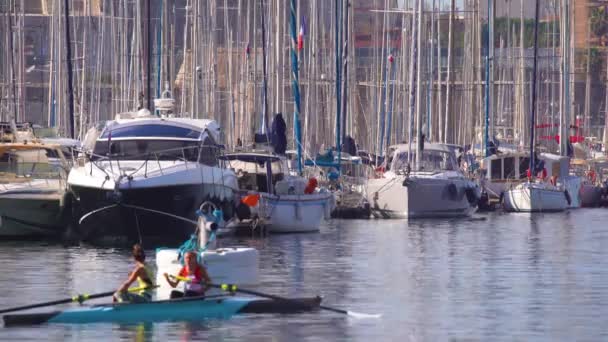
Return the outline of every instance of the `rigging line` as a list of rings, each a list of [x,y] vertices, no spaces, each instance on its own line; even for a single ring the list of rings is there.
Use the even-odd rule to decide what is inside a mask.
[[[137,212],[137,210],[133,210],[136,223],[137,233],[138,231],[139,244],[142,245],[143,245],[142,237],[139,222]]]
[[[168,216],[182,221],[191,223],[195,225],[198,225],[198,221],[191,220],[180,216],[157,210],[142,207],[134,205],[124,204],[117,204],[124,207],[131,208],[139,210],[151,212],[159,214]]]

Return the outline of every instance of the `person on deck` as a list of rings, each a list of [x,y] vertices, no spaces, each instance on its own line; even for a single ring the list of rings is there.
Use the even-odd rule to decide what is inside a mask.
[[[129,275],[128,279],[120,286],[113,296],[113,301],[118,302],[133,302],[133,303],[150,301],[152,298],[152,290],[154,287],[153,278],[153,274],[149,269],[145,262],[145,254],[143,249],[140,244],[133,245],[132,254],[136,264],[135,267]],[[140,290],[136,293],[128,292],[128,287],[136,280],[138,281]]]
[[[211,280],[205,267],[201,265],[197,262],[197,253],[190,251],[185,254],[184,259],[184,265],[178,274],[178,279],[173,279],[166,273],[163,275],[171,287],[175,288],[179,283],[181,279],[186,278],[189,280],[185,282],[184,292],[175,290],[171,292],[170,298],[175,298],[197,296],[204,296],[205,292],[209,287]]]

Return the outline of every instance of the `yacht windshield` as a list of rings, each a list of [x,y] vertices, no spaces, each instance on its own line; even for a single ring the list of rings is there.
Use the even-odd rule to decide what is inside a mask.
[[[200,141],[164,140],[149,140],[139,139],[137,140],[119,140],[111,141],[108,145],[108,141],[98,141],[95,146],[93,153],[93,160],[105,157],[110,154],[113,159],[128,160],[142,160],[146,159],[171,160],[177,160],[184,159],[188,161],[198,161]]]
[[[456,163],[453,154],[447,151],[433,150],[424,150],[422,154],[421,165],[418,167],[418,171],[423,171],[432,172],[437,171],[456,170]],[[391,169],[394,171],[404,170],[407,168],[408,160],[408,151],[396,151],[395,156],[392,161]],[[412,170],[414,170],[413,166],[416,161],[415,153],[412,153]]]
[[[58,179],[62,177],[62,162],[57,151],[52,149],[42,149],[37,149],[17,151],[11,151],[0,156],[0,171],[6,179],[8,175],[13,175],[14,177],[33,178]]]
[[[179,138],[184,139],[198,139],[202,135],[200,131],[192,129],[176,126],[165,124],[139,124],[141,125],[124,126],[126,127],[106,128],[100,138],[103,139],[113,138],[146,137]]]

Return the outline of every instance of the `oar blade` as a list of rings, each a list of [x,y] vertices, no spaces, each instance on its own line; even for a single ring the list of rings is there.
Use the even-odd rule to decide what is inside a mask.
[[[362,313],[351,311],[347,311],[347,315],[350,317],[356,318],[359,319],[378,319],[382,317],[382,314],[372,314]]]

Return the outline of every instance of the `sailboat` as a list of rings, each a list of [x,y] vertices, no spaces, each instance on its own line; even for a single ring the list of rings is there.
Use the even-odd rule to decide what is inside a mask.
[[[387,171],[383,173],[382,177],[368,180],[367,191],[372,210],[375,216],[385,218],[424,218],[447,217],[464,217],[469,216],[475,212],[479,194],[479,188],[474,182],[466,178],[458,168],[454,154],[444,144],[425,144],[424,149],[417,153],[421,154],[420,162],[412,170],[409,160],[417,158],[409,155],[407,144],[393,146],[392,161]]]
[[[417,140],[391,147],[384,165],[385,170],[381,177],[368,180],[367,189],[368,200],[375,216],[386,218],[421,218],[444,217],[465,217],[470,215],[476,210],[479,197],[479,188],[475,183],[466,178],[458,168],[453,150],[446,144],[426,143],[423,132],[420,101],[421,89],[417,84],[421,82],[421,71],[416,62],[420,59],[421,28],[423,7],[423,1],[417,1],[417,27],[413,24],[411,58],[413,62],[410,66],[410,136],[412,136],[413,118],[415,113],[417,118]],[[415,150],[411,149],[414,144]]]
[[[225,161],[228,167],[236,171],[239,186],[243,203],[237,209],[237,215],[239,219],[246,220],[256,219],[261,220],[261,224],[265,225],[268,232],[281,233],[310,232],[318,231],[323,218],[328,219],[335,205],[334,197],[332,193],[316,187],[313,179],[308,180],[299,176],[290,175],[286,157],[264,150],[253,150],[246,152],[238,152],[225,154],[219,158]],[[251,198],[255,198],[251,204]]]
[[[281,114],[277,114],[274,119],[271,133],[266,125],[268,114],[266,83],[265,32],[264,16],[262,16],[263,85],[264,103],[262,133],[256,135],[255,149],[241,153],[233,153],[220,157],[229,167],[236,172],[243,205],[237,208],[239,219],[254,219],[258,217],[268,224],[268,231],[279,233],[304,232],[318,231],[322,218],[328,218],[334,205],[334,197],[332,193],[317,188],[316,179],[306,180],[302,175],[302,150],[299,112],[300,114],[300,100],[298,67],[296,47],[296,32],[295,2],[291,2],[290,10],[290,32],[292,40],[291,54],[292,62],[292,88],[294,96],[294,141],[297,153],[296,158],[297,171],[295,175],[290,174],[285,151],[287,142],[286,133],[286,125]],[[247,199],[256,198],[252,202]]]
[[[535,128],[536,100],[536,86],[538,54],[538,32],[539,10],[539,1],[536,0],[535,9],[534,42],[534,56],[532,80],[532,93],[530,125],[529,168],[527,181],[519,184],[513,188],[504,192],[503,203],[504,209],[508,211],[523,212],[531,212],[564,211],[568,206],[570,201],[568,192],[555,184],[551,184],[544,181],[545,177],[535,178],[536,174],[542,172],[544,164],[535,150],[535,137],[534,132]]]

